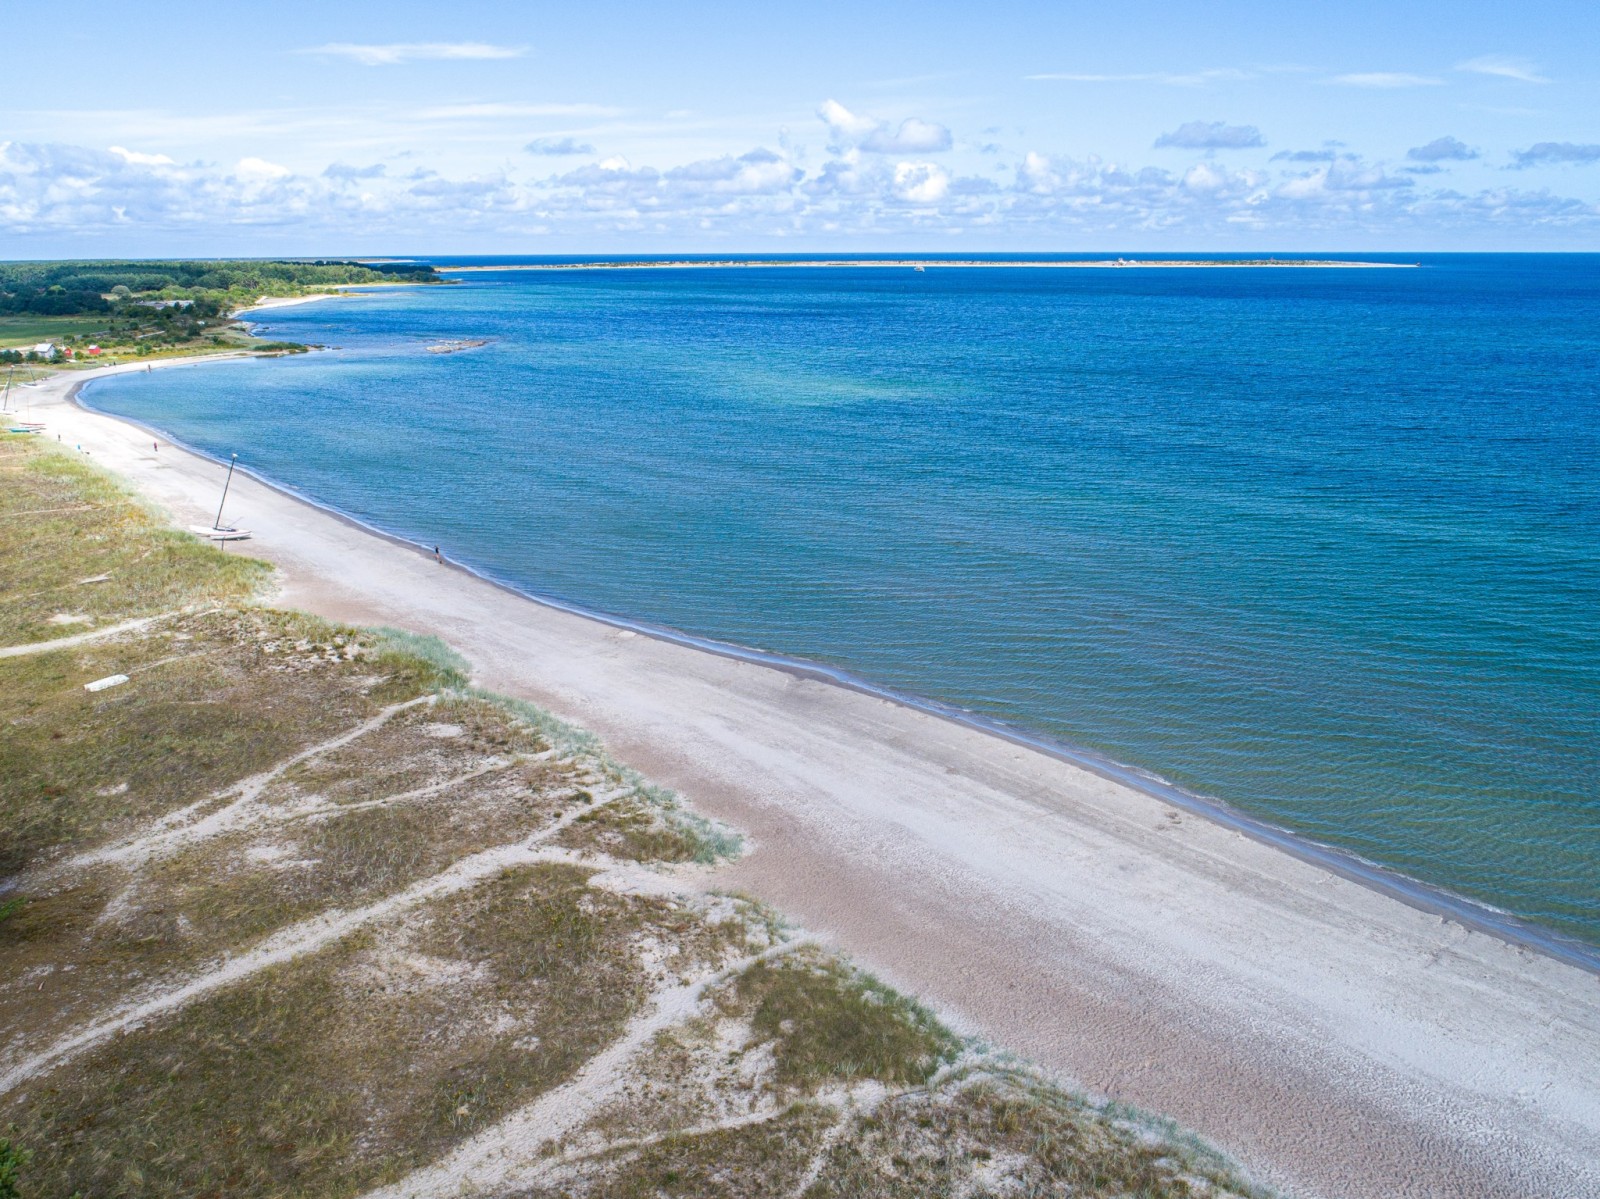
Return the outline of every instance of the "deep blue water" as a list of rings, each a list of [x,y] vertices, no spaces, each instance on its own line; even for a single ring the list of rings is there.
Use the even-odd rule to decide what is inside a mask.
[[[382,294],[267,313],[267,335],[338,346],[337,353],[124,377],[93,384],[86,399],[218,454],[530,591],[704,635],[839,665],[881,684],[963,706],[1094,750],[1403,871],[1600,943],[1600,256],[1429,256],[1410,270],[911,270],[774,268],[475,274],[458,286]],[[491,337],[475,352],[428,354],[431,341]]]

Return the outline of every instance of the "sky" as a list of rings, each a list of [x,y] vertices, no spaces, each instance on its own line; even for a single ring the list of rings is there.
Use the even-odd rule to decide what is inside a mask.
[[[531,3],[281,0],[269,5],[14,2],[0,108],[0,259],[113,256],[980,251],[1393,251],[1600,250],[1600,4],[1572,2],[1141,2],[834,3]]]

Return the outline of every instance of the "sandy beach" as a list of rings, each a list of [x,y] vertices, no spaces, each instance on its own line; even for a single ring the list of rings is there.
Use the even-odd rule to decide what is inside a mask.
[[[960,1028],[1033,1059],[1087,1090],[1160,1112],[1214,1140],[1266,1181],[1298,1196],[1574,1198],[1600,1189],[1600,976],[1397,899],[1071,762],[898,703],[782,669],[678,645],[525,599],[248,477],[234,477],[228,515],[255,533],[245,549],[280,566],[284,603],[338,619],[438,633],[468,657],[481,684],[534,701],[599,733],[618,756],[747,835],[752,852],[714,873],[708,885],[757,895],[937,1008]],[[68,374],[31,389],[33,420],[124,478],[182,525],[211,521],[223,468],[69,400],[90,374]]]

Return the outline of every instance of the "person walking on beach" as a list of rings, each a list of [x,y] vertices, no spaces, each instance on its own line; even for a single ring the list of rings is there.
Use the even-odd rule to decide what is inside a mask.
[[[434,551],[436,560],[439,564],[443,564],[442,554],[439,546],[436,545]]]

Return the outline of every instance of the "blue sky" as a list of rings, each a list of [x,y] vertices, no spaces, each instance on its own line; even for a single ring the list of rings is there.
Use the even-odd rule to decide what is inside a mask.
[[[8,25],[28,28],[26,52],[9,54],[0,117],[0,256],[880,250],[1600,250],[1600,5],[1573,3],[1027,3],[587,4],[280,2],[269,6],[80,4],[17,11]]]

